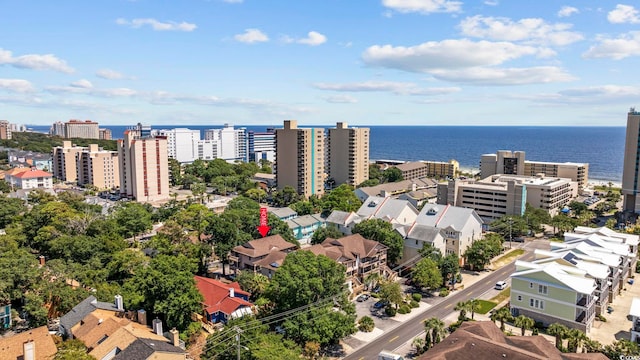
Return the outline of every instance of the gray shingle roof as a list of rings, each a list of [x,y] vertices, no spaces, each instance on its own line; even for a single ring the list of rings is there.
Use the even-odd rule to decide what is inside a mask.
[[[398,219],[402,212],[407,208],[411,209],[414,213],[418,213],[417,211],[408,201],[390,198],[370,196],[363,204],[357,212],[358,215],[367,218],[390,219]]]
[[[81,302],[74,306],[72,310],[67,313],[60,318],[60,325],[64,330],[67,336],[70,335],[70,331],[73,326],[77,324],[86,316],[97,309],[101,309],[114,311],[118,311],[114,303],[100,302],[92,295]]]
[[[478,221],[482,222],[473,209],[466,208],[447,205],[431,204],[425,204],[418,216],[415,223],[422,225],[426,225],[442,229],[451,228],[460,231],[470,218],[474,217],[478,219]]]
[[[413,226],[407,236],[407,238],[433,243],[436,238],[441,237],[441,230],[437,228],[431,226],[415,224],[417,225]]]
[[[148,358],[156,352],[173,353],[184,353],[183,350],[168,343],[156,340],[141,338],[139,338],[114,357],[113,360],[144,360]]]

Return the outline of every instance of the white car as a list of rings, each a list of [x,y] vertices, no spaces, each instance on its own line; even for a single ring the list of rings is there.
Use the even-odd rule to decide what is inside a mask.
[[[502,290],[506,288],[507,287],[507,283],[504,281],[498,281],[495,285],[495,289],[500,290]]]

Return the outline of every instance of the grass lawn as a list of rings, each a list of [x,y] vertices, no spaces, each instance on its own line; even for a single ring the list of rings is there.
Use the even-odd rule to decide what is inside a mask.
[[[496,302],[494,303],[498,304],[507,299],[510,297],[510,288],[505,288],[507,289],[503,290],[497,295],[490,300],[492,302]]]
[[[479,299],[478,301],[480,306],[479,307],[478,311],[476,311],[476,313],[481,314],[485,314],[487,313],[496,306],[497,306],[497,303],[492,301],[483,300]]]
[[[495,264],[500,264],[507,263],[511,262],[514,258],[524,254],[525,251],[522,249],[516,249],[509,252],[497,259],[494,263]]]

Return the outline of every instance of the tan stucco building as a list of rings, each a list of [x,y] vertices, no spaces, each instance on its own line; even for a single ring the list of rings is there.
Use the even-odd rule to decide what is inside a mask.
[[[275,174],[278,189],[282,189],[286,186],[290,186],[296,189],[298,193],[306,198],[312,195],[323,196],[324,190],[325,170],[324,166],[325,158],[325,137],[323,128],[298,128],[296,120],[285,120],[283,129],[276,129],[276,151]]]
[[[541,173],[548,177],[568,178],[577,183],[580,189],[586,188],[588,181],[588,175],[589,163],[578,163],[564,162],[566,163],[553,162],[531,161],[525,160],[525,152],[521,151],[513,151],[501,150],[494,154],[485,154],[481,156],[480,165],[481,178],[485,178],[489,176],[499,174],[529,176],[535,176]]]
[[[99,133],[99,127],[98,123],[90,120],[81,121],[79,120],[71,120],[65,123],[65,132],[66,138],[77,138],[98,139],[100,138]]]
[[[53,176],[59,180],[67,182],[77,182],[77,163],[76,161],[77,155],[85,149],[84,147],[76,146],[72,145],[71,141],[63,141],[63,145],[52,148]]]
[[[622,194],[624,206],[623,207],[624,211],[640,213],[640,205],[638,187],[640,152],[640,112],[635,110],[635,108],[631,108],[628,114],[626,133],[625,149],[623,165]]]
[[[338,122],[335,128],[328,129],[328,147],[327,152],[328,164],[327,169],[328,177],[333,179],[337,185],[345,183],[354,186],[354,187],[369,179],[369,162],[370,128],[349,128],[345,122]]]
[[[77,175],[77,181],[79,185],[91,184],[100,190],[114,189],[120,187],[120,176],[118,152],[114,151],[107,151],[99,148],[97,144],[90,144],[88,148],[85,148],[76,155]]]
[[[169,199],[169,181],[168,160],[167,141],[166,137],[142,137],[138,130],[127,130],[124,134],[124,139],[118,141],[118,151],[120,159],[120,194],[141,201],[152,201]]]

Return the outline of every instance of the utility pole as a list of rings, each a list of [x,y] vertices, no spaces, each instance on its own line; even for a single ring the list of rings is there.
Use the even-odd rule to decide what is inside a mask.
[[[241,360],[241,351],[240,338],[240,334],[244,331],[237,326],[233,326],[235,327],[232,329],[236,331],[236,335],[237,351],[237,360]]]
[[[512,247],[512,226],[513,220],[510,216],[508,219],[509,227],[509,240],[510,250]]]

